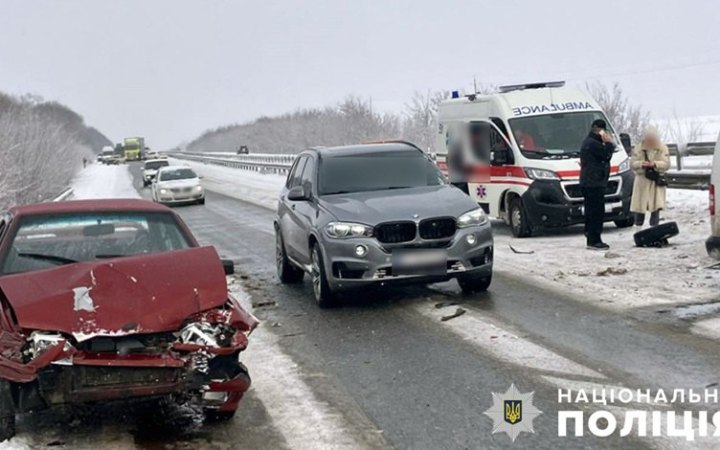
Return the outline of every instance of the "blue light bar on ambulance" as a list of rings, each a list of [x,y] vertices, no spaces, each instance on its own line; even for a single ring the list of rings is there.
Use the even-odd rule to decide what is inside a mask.
[[[498,91],[501,93],[511,92],[512,91],[529,89],[550,88],[562,87],[565,85],[565,81],[554,81],[552,82],[546,82],[532,83],[513,85],[502,86],[498,87]]]

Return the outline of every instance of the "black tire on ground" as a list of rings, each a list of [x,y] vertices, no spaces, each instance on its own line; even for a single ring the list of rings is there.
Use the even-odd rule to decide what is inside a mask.
[[[706,241],[706,250],[709,256],[715,259],[720,259],[720,236],[710,236]]]
[[[663,245],[667,239],[668,239],[679,234],[678,226],[676,222],[668,222],[643,230],[639,231],[634,234],[634,239],[636,246],[643,247],[656,246]]]
[[[11,391],[11,386],[9,382],[5,381],[0,381],[0,442],[4,441],[11,438],[15,435],[15,406]]]
[[[336,293],[332,291],[328,283],[322,253],[320,249],[319,244],[315,243],[312,247],[311,252],[311,273],[313,288],[313,292],[317,303],[320,308],[331,308],[338,305],[338,301]]]
[[[205,203],[205,198],[203,198],[197,201],[199,202],[196,202],[200,205],[204,205]]]
[[[617,228],[626,228],[630,227],[634,225],[634,217],[630,216],[631,217],[620,219],[618,219],[613,221]]]
[[[470,275],[458,277],[458,283],[463,293],[468,294],[476,293],[480,292],[484,292],[488,290],[491,284],[492,280],[492,274],[487,275],[479,276],[470,276]]]
[[[294,284],[302,282],[304,275],[304,271],[292,265],[285,252],[284,241],[280,229],[276,227],[275,236],[276,234],[276,267],[279,280],[284,284]]]
[[[509,222],[514,236],[519,238],[530,237],[532,233],[532,229],[529,222],[528,217],[521,198],[515,197],[510,201],[509,216]]]

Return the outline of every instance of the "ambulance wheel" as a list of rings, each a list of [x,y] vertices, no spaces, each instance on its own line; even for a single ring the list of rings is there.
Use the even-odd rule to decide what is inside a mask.
[[[614,220],[614,224],[615,224],[617,228],[627,228],[633,226],[635,221],[633,216],[627,218]]]
[[[514,236],[520,238],[529,237],[533,233],[526,213],[521,198],[515,196],[510,203],[509,216],[509,222]]]

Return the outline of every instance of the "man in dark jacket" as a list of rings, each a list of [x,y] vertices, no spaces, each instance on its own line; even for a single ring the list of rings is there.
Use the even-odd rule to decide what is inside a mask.
[[[601,240],[604,218],[604,195],[608,182],[610,170],[610,162],[615,148],[610,135],[606,130],[607,126],[605,120],[595,120],[592,124],[591,132],[582,144],[580,155],[581,170],[580,175],[580,185],[584,198],[585,232],[588,249],[606,250],[610,247]]]

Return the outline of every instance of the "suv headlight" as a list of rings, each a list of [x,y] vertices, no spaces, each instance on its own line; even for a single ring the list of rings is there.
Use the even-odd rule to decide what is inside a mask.
[[[464,228],[472,226],[478,226],[486,224],[488,221],[488,219],[484,212],[483,208],[478,208],[461,215],[457,220],[457,228]]]
[[[195,191],[200,192],[203,190],[203,187],[200,185],[196,186],[194,188]]]
[[[369,226],[355,223],[339,222],[330,222],[325,228],[326,232],[330,238],[371,237],[373,234],[373,228]]]
[[[525,168],[524,170],[528,178],[536,180],[560,180],[559,176],[554,172],[550,170],[534,168]]]
[[[168,190],[163,188],[159,190],[160,194],[167,194],[168,192]]]
[[[618,173],[622,173],[626,172],[630,170],[630,158],[626,158],[624,161],[619,164],[618,169]]]

